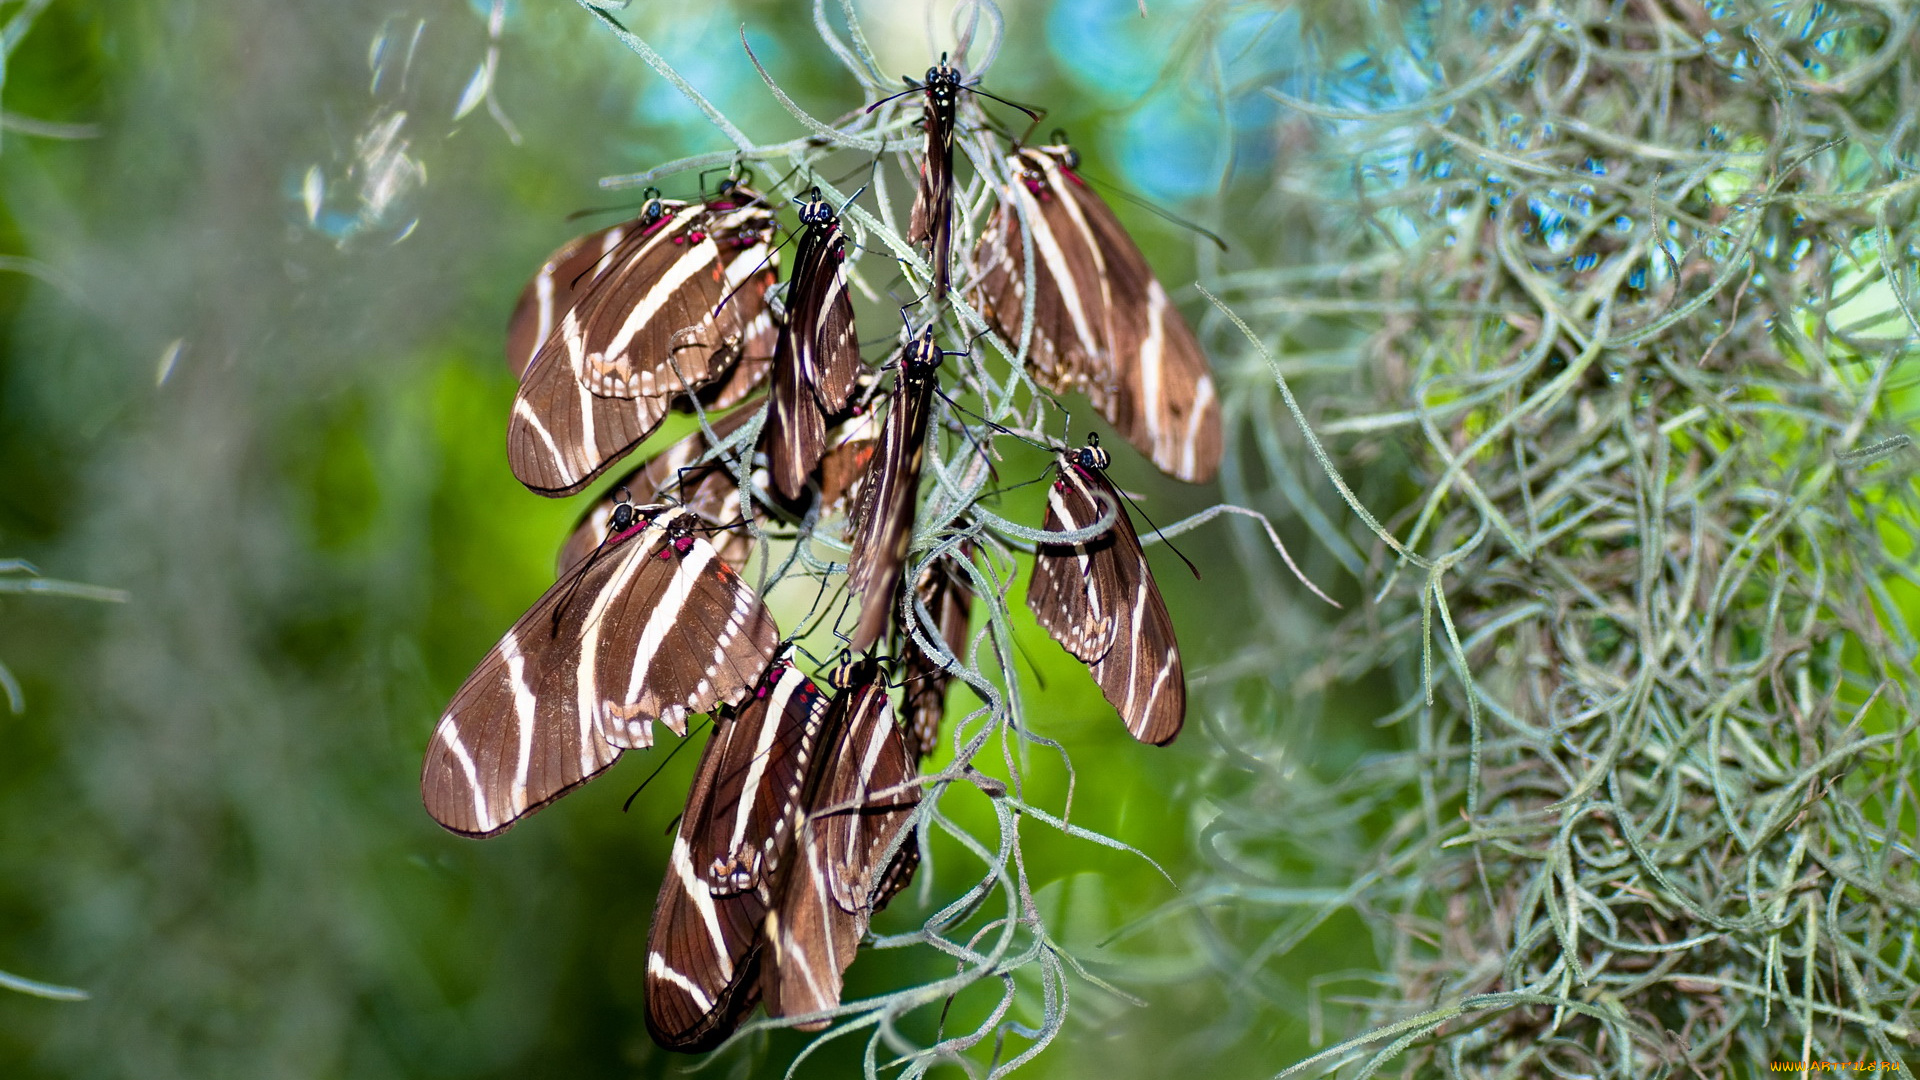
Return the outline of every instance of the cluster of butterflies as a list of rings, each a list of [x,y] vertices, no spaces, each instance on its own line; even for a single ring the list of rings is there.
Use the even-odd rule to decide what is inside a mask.
[[[904,343],[889,391],[861,357],[848,285],[849,251],[836,208],[815,193],[801,201],[791,275],[778,293],[775,206],[736,179],[697,203],[650,195],[637,219],[578,238],[553,254],[528,286],[509,324],[508,357],[520,380],[509,427],[509,463],[526,487],[551,497],[576,493],[650,435],[673,408],[698,408],[702,428],[626,473],[583,517],[560,551],[557,583],[516,622],[455,695],[429,743],[421,781],[426,808],[441,825],[464,836],[490,837],[610,767],[624,749],[651,746],[656,722],[683,737],[693,714],[714,713],[653,916],[645,977],[648,1029],[662,1046],[691,1052],[719,1045],[757,1001],[776,1017],[823,1013],[839,1004],[843,976],[874,912],[907,883],[919,860],[911,829],[920,761],[935,749],[953,662],[966,647],[972,599],[968,544],[953,545],[906,586],[923,454],[941,360],[937,315]],[[1203,482],[1218,468],[1221,424],[1205,357],[1144,260],[1063,145],[1013,147],[998,210],[973,253],[968,295],[1005,341],[1027,341],[1032,376],[1048,390],[1084,392],[1118,431],[1172,476]],[[1186,686],[1171,623],[1098,444],[1057,450],[1044,527],[1072,541],[1039,544],[1028,599],[1043,626],[1093,673],[1137,739],[1163,745],[1183,724]],[[860,608],[831,694],[799,671],[765,604],[739,571],[754,548],[743,521],[809,525],[838,516],[851,522],[848,587]],[[935,304],[945,296],[952,259],[952,148],[961,74],[943,58],[921,84],[926,151],[910,234],[933,255]],[[947,655],[930,655],[902,621],[911,616]]]

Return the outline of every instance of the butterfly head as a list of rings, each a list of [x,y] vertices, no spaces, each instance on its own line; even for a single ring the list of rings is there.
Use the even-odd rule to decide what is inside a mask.
[[[648,187],[643,194],[643,202],[638,218],[643,235],[651,232],[672,215],[672,211],[666,204],[658,188]]]
[[[1087,445],[1069,452],[1070,459],[1074,465],[1084,470],[1105,472],[1110,463],[1110,455],[1100,446],[1097,433],[1089,432]]]
[[[943,53],[938,64],[927,69],[923,86],[930,105],[942,111],[951,111],[962,83],[959,69],[948,61],[947,54]]]
[[[837,215],[831,202],[825,199],[818,188],[814,187],[800,209],[799,216],[802,224],[811,227],[830,227],[837,221]]]
[[[914,375],[924,375],[933,371],[941,364],[944,355],[939,346],[936,335],[937,323],[930,323],[908,344],[904,358],[904,371]]]
[[[650,518],[631,501],[630,493],[624,485],[613,490],[613,497],[617,501],[608,519],[607,534],[610,540],[620,540],[651,523]]]

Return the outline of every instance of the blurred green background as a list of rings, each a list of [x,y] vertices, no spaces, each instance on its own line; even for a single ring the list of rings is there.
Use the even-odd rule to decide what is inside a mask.
[[[661,755],[644,752],[504,837],[477,843],[439,831],[417,802],[419,757],[437,714],[475,661],[551,580],[553,552],[580,503],[536,498],[512,481],[502,451],[512,384],[500,356],[504,318],[530,271],[578,226],[568,213],[623,200],[594,181],[726,144],[675,92],[572,2],[521,0],[506,6],[494,90],[504,125],[483,104],[456,122],[454,109],[489,49],[487,2],[9,0],[0,161],[0,556],[27,558],[49,576],[126,589],[124,605],[37,596],[0,596],[0,658],[20,677],[26,709],[0,719],[0,970],[87,990],[85,1003],[0,993],[0,1074],[9,1077],[629,1076],[678,1072],[694,1063],[654,1049],[640,1020],[644,940],[670,825],[696,754],[683,754],[624,815],[619,807]],[[1285,247],[1289,208],[1270,204],[1273,116],[1256,103],[1222,110],[1186,61],[1221,29],[1217,7],[1124,0],[1053,4],[1007,3],[1008,41],[986,84],[1007,97],[1044,104],[1086,154],[1089,169],[1216,227],[1232,222],[1231,266],[1259,265]],[[1140,1009],[1073,975],[1065,1034],[1028,1072],[1061,1077],[1271,1072],[1305,1050],[1304,1017],[1257,1010],[1209,966],[1207,924],[1189,912],[1108,937],[1182,894],[1139,859],[1027,822],[1022,823],[1026,873],[1060,946],[1148,1006]],[[1220,524],[1181,539],[1203,582],[1156,554],[1195,688],[1187,734],[1168,751],[1133,745],[1084,673],[1037,631],[1015,593],[1014,619],[1046,686],[1029,685],[1032,728],[1067,745],[1076,773],[1071,820],[1133,844],[1189,886],[1209,808],[1199,780],[1219,757],[1211,716],[1235,708],[1277,728],[1284,694],[1209,667],[1256,631],[1311,642],[1314,610],[1268,611]],[[815,34],[809,4],[636,5],[621,16],[758,140],[799,135],[738,48],[741,24],[775,78],[818,117],[857,106],[858,91]],[[882,63],[918,74],[947,6],[860,5]],[[1216,264],[1191,235],[1126,206],[1120,210],[1189,314],[1202,312],[1187,284]],[[904,933],[979,877],[980,867],[950,842],[875,929]],[[848,996],[901,988],[954,970],[929,948],[862,954]],[[1128,450],[1115,471],[1161,522],[1210,504],[1218,494],[1164,482]],[[1351,927],[1327,926],[1289,960],[1305,971],[1371,965]],[[727,1053],[721,1074],[780,1074],[806,1039],[780,1031]],[[1285,26],[1228,36],[1230,63],[1267,74],[1290,63]],[[1023,750],[1029,800],[1059,813],[1067,788],[1057,755]],[[835,1077],[857,1071],[858,1039],[828,1046],[800,1074]],[[978,1023],[1000,993],[991,981],[953,1003],[948,1031]],[[1364,749],[1354,731],[1321,738],[1309,764],[1334,770]],[[948,811],[990,840],[993,820],[977,794],[956,793]],[[1026,972],[1012,1020],[1039,1023],[1040,984]],[[1038,524],[1031,488],[998,510]],[[915,1013],[914,1039],[934,1036],[936,1006]],[[691,174],[661,183],[671,196],[694,191]],[[1009,1028],[1003,1059],[1027,1045]]]

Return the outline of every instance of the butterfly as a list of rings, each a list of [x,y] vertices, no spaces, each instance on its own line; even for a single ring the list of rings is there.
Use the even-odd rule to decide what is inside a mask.
[[[762,992],[770,1016],[787,1016],[820,1012],[838,1006],[844,977],[872,916],[908,880],[919,849],[909,840],[889,863],[880,861],[907,827],[920,798],[913,763],[892,713],[878,663],[870,657],[851,666],[822,723],[817,752],[802,789],[793,826],[793,853],[781,864],[777,906],[768,912],[762,932],[766,950],[761,978]],[[829,1022],[823,1019],[799,1025],[804,1030],[818,1030]]]
[[[785,299],[786,321],[779,331],[772,366],[769,416],[763,436],[775,487],[788,500],[798,497],[826,449],[826,418],[842,411],[854,390],[861,365],[846,272],[847,253],[837,214],[816,188],[800,210],[801,229]]]
[[[1089,665],[1107,700],[1115,707],[1135,739],[1165,745],[1177,736],[1183,723],[1186,697],[1183,668],[1171,621],[1119,494],[1105,474],[1110,457],[1092,436],[1086,447],[1058,452],[1043,529],[1058,534],[1092,527],[1111,509],[1112,527],[1090,539],[1074,543],[1043,543],[1038,546],[1026,600],[1041,624],[1071,654]]]
[[[976,298],[994,331],[1017,345],[1022,337],[1026,274],[1023,231],[1031,226],[1035,256],[1032,334],[1027,362],[1037,382],[1055,392],[1082,391],[1113,426],[1163,471],[1189,482],[1206,482],[1216,474],[1222,448],[1219,405],[1207,358],[1140,252],[1104,202],[1076,172],[1078,155],[1067,145],[1017,148],[1006,160],[1013,182],[1002,192],[1000,205],[974,252]]]
[[[651,746],[655,721],[684,736],[687,716],[744,699],[775,653],[779,632],[760,598],[695,530],[699,518],[685,507],[620,504],[612,513],[606,543],[548,590],[512,627],[463,684],[434,729],[421,774],[423,800],[429,813],[448,830],[471,836],[492,836],[608,768],[625,748]]]
[[[651,197],[636,220],[580,238],[554,254],[529,285],[509,325],[509,365],[533,350],[522,371],[508,429],[509,462],[517,479],[537,493],[559,496],[577,491],[655,430],[674,401],[696,393],[714,409],[740,399],[762,378],[775,335],[766,292],[774,286],[773,211],[758,197],[736,183],[701,205]]]
[[[850,643],[853,652],[865,652],[885,631],[887,620],[896,606],[904,563],[913,537],[914,513],[936,371],[944,355],[935,337],[937,323],[929,323],[903,350],[877,450],[862,481],[852,523],[853,541],[849,567],[849,589],[862,597],[860,617]]]
[[[816,757],[830,699],[789,662],[774,663],[743,707],[720,711],[699,763],[679,825],[649,930],[645,990],[647,1027],[657,1042],[668,1049],[692,1052],[709,1049],[723,1042],[760,997],[763,919],[775,902],[775,876],[789,854],[804,787]]]

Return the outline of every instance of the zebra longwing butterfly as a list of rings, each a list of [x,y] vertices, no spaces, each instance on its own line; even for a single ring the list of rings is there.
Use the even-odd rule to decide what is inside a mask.
[[[911,841],[902,846],[894,862],[883,867],[879,861],[907,825],[920,797],[912,760],[895,722],[877,662],[869,658],[853,666],[833,700],[822,725],[813,767],[808,769],[793,827],[795,849],[783,863],[777,906],[767,914],[763,935],[767,950],[761,975],[762,993],[770,1016],[788,1016],[822,1011],[838,1006],[844,976],[873,915],[907,880],[919,852]],[[829,1022],[823,1019],[799,1026],[815,1031]]]
[[[760,997],[762,919],[776,900],[774,886],[779,868],[790,853],[797,809],[828,708],[828,698],[793,666],[782,661],[771,668],[743,708],[721,711],[697,769],[650,926],[645,980],[647,1025],[655,1040],[669,1049],[692,1052],[709,1049],[723,1041]]]
[[[929,68],[921,88],[925,95],[921,122],[926,139],[917,195],[912,208],[908,239],[914,243],[929,243],[934,275],[934,299],[944,299],[949,286],[951,266],[953,147],[956,130],[958,95],[962,85],[960,73],[943,52],[939,64]]]
[[[760,598],[693,529],[698,518],[684,507],[622,505],[614,511],[605,546],[548,590],[513,626],[462,685],[436,727],[425,757],[421,790],[428,813],[450,831],[476,837],[494,835],[610,766],[623,748],[651,745],[655,720],[684,736],[688,715],[742,700],[774,654],[779,634]]]
[[[558,559],[558,573],[561,577],[595,552],[612,533],[611,523],[618,506],[632,498],[648,504],[669,496],[679,502],[714,530],[709,538],[724,563],[738,571],[752,552],[752,538],[743,531],[725,529],[741,522],[743,506],[736,477],[722,460],[702,461],[715,448],[704,429],[695,431],[621,476],[607,494],[587,508],[564,543]],[[753,419],[758,410],[744,409],[708,421],[714,435],[723,440]]]
[[[797,498],[826,449],[826,418],[844,409],[854,389],[861,364],[847,279],[845,239],[834,208],[815,188],[800,210],[802,228],[785,297],[786,320],[778,335],[772,368],[771,407],[764,436],[775,487],[788,500]]]
[[[1118,711],[1135,739],[1164,745],[1177,736],[1184,721],[1185,694],[1184,674],[1172,623],[1120,496],[1104,473],[1110,459],[1092,435],[1086,448],[1059,452],[1043,528],[1050,532],[1066,532],[1096,525],[1108,505],[1114,509],[1113,525],[1106,532],[1078,544],[1039,544],[1026,599],[1040,622],[1068,652],[1089,665],[1106,698]]]
[[[735,185],[704,205],[652,198],[637,220],[580,239],[554,255],[529,287],[509,329],[510,364],[531,340],[540,342],[523,372],[508,429],[509,460],[517,479],[536,492],[555,496],[573,493],[654,431],[675,399],[698,392],[715,407],[741,399],[766,369],[764,363],[740,363],[741,356],[764,357],[774,331],[765,295],[776,279],[769,240],[774,214],[758,197]]]
[[[849,589],[862,597],[861,614],[850,642],[855,653],[864,652],[880,638],[898,601],[901,574],[913,535],[914,512],[936,370],[944,356],[935,337],[937,323],[929,323],[903,352],[882,431],[880,447],[867,469],[853,516],[853,539],[849,570]]]
[[[1099,195],[1076,172],[1078,155],[1067,145],[1019,148],[1006,160],[1014,182],[1002,193],[1001,204],[974,253],[977,299],[995,331],[1016,345],[1021,339],[1025,279],[1023,226],[1034,229],[1034,326],[1027,360],[1037,381],[1054,392],[1084,391],[1100,414],[1162,470],[1187,482],[1206,482],[1216,474],[1222,447],[1219,407],[1207,358],[1139,250]]]
[[[916,760],[924,760],[935,751],[945,711],[945,699],[952,674],[922,649],[902,627],[896,633],[895,655],[902,657],[903,692],[903,734],[910,752]],[[973,596],[969,579],[956,562],[970,559],[971,545],[963,542],[951,557],[942,559],[922,571],[916,584],[917,597],[930,619],[922,627],[924,633],[937,637],[956,658],[965,654]]]

